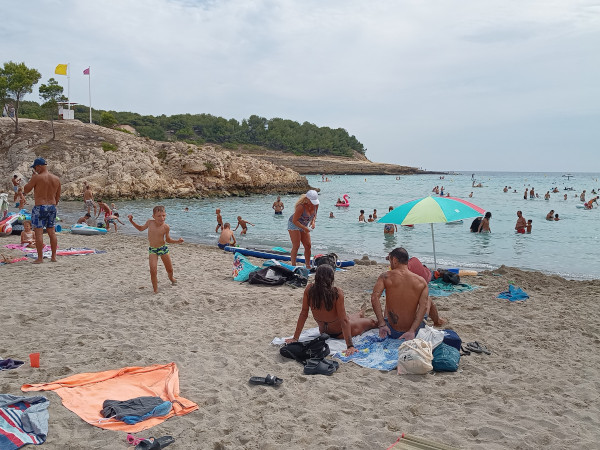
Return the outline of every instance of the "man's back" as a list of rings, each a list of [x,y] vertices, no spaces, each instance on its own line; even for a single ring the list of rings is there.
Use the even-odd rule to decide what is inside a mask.
[[[56,205],[60,194],[60,186],[61,186],[59,178],[46,170],[44,170],[35,174],[26,186],[30,188],[25,190],[28,192],[33,188],[34,192],[35,205]]]
[[[383,274],[383,279],[386,295],[386,307],[389,322],[396,331],[405,331],[409,329],[415,320],[415,312],[421,296],[427,285],[423,278],[409,271],[407,266],[405,265],[390,271]]]

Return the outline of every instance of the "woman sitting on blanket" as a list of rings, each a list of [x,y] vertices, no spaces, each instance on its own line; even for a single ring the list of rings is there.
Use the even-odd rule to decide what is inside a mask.
[[[293,338],[286,339],[286,343],[297,342],[308,316],[308,309],[312,311],[313,317],[318,324],[320,332],[328,334],[332,338],[339,338],[343,335],[347,345],[346,357],[356,352],[352,342],[352,336],[360,335],[365,331],[377,327],[377,320],[364,318],[364,311],[350,315],[346,314],[343,291],[337,287],[333,286],[334,278],[334,269],[328,265],[319,265],[315,274],[315,282],[308,285],[304,292],[302,306]]]

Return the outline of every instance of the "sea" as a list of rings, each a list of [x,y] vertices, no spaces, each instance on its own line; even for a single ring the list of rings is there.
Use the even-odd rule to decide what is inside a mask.
[[[387,175],[316,175],[307,177],[310,185],[318,189],[320,202],[316,227],[311,233],[313,254],[334,252],[342,259],[359,259],[366,255],[371,259],[382,262],[391,250],[400,246],[429,266],[434,265],[433,238],[438,267],[472,270],[493,270],[503,265],[581,280],[600,278],[600,209],[581,210],[580,194],[585,189],[588,200],[593,190],[600,191],[599,173],[457,172],[445,175],[424,174],[399,176]],[[238,197],[117,201],[116,206],[125,225],[119,227],[119,232],[140,235],[128,222],[126,216],[131,213],[138,224],[152,216],[152,208],[158,204],[165,205],[172,238],[182,237],[189,242],[216,245],[217,239],[215,209],[220,208],[224,220],[235,228],[238,216],[253,223],[245,236],[236,235],[240,247],[268,250],[278,247],[291,249],[286,223],[293,211],[298,195],[280,195],[285,207],[283,216],[274,215],[272,207],[276,194]],[[391,206],[396,207],[411,200],[435,194],[431,191],[435,186],[444,187],[444,192],[453,197],[463,198],[492,213],[490,234],[471,233],[469,229],[472,219],[450,224],[436,223],[433,228],[428,224],[417,224],[412,228],[399,226],[395,235],[383,235],[384,223],[358,223],[359,210],[364,210],[367,217],[376,209],[380,220]],[[83,202],[61,202],[58,210],[66,228],[84,213]],[[532,233],[518,235],[514,229],[519,209],[525,218],[532,221]],[[525,189],[533,187],[541,198],[523,199]],[[337,198],[349,196],[350,207],[336,207]],[[560,221],[548,221],[544,218],[551,209],[559,215]],[[550,200],[543,198],[550,190]],[[556,186],[558,193],[551,193]],[[503,192],[505,185],[510,191]],[[480,183],[483,187],[472,187]]]

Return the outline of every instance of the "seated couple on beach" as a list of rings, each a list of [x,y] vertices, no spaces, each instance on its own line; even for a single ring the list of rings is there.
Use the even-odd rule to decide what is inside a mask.
[[[391,338],[411,340],[415,337],[419,329],[425,326],[424,320],[431,303],[428,296],[427,282],[422,274],[413,273],[409,267],[408,253],[402,248],[396,248],[388,256],[392,269],[381,274],[376,282],[371,299],[372,304],[377,320],[364,318],[364,311],[350,315],[346,315],[343,291],[333,285],[335,271],[328,265],[322,265],[317,268],[315,275],[315,282],[308,285],[304,292],[303,301],[294,336],[286,341],[288,343],[298,341],[310,309],[321,333],[327,333],[333,338],[344,337],[348,349],[346,355],[355,353],[351,336],[357,336],[370,329],[379,328],[379,336],[383,338],[389,335]],[[385,288],[386,294],[386,302],[385,313],[382,312],[380,298]],[[436,323],[443,324],[435,309]],[[414,258],[420,266],[420,271],[429,270]],[[434,305],[431,309],[433,315]]]

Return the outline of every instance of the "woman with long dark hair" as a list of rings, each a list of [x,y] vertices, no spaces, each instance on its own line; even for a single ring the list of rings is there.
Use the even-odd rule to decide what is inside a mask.
[[[319,265],[315,273],[315,281],[307,286],[304,292],[302,306],[293,338],[287,339],[287,343],[298,341],[308,315],[309,308],[312,312],[313,317],[318,324],[320,332],[328,334],[332,338],[344,337],[347,347],[346,355],[350,355],[357,351],[352,344],[352,336],[360,335],[365,331],[377,327],[377,320],[365,318],[363,312],[347,315],[344,304],[344,295],[342,290],[334,285],[334,269],[328,265]]]

